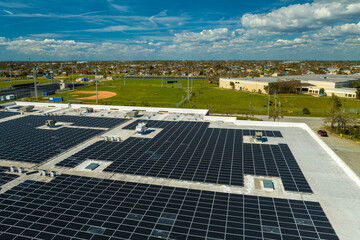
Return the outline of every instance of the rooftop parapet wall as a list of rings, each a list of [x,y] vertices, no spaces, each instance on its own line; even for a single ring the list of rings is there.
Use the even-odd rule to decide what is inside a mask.
[[[77,104],[71,104],[71,108],[79,109],[82,108],[89,108],[105,110],[115,110],[122,111],[143,110],[147,112],[163,112],[174,113],[189,114],[193,114],[208,115],[209,110],[207,109],[194,109],[172,108],[165,108],[147,107],[125,106],[102,105]],[[27,102],[15,102],[16,105],[25,106],[32,105],[40,107],[48,107],[48,106],[60,108],[68,108],[69,105],[64,103],[47,103]]]

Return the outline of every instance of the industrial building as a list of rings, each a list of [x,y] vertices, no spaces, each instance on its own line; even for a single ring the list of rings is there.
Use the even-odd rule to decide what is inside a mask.
[[[190,239],[300,239],[356,239],[360,234],[360,204],[360,179],[306,124],[240,121],[232,117],[210,117],[206,109],[180,109],[98,105],[15,102],[3,104],[0,119],[0,239]]]
[[[302,75],[300,76],[290,76],[268,77],[259,77],[237,78],[220,78],[219,83],[219,87],[223,88],[260,93],[266,93],[265,88],[263,88],[271,84],[275,84],[280,81],[285,81],[296,80],[300,82],[301,86],[301,90],[303,93],[314,94],[320,95],[320,89],[324,88],[326,95],[331,95],[333,94],[340,97],[356,98],[356,89],[351,87],[352,82],[356,81],[360,83],[360,75]]]

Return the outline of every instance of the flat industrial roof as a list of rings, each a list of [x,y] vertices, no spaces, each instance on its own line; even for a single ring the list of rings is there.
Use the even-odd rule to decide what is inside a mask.
[[[360,80],[360,76],[358,75],[321,75],[316,74],[312,75],[294,75],[288,76],[266,77],[257,77],[235,78],[221,78],[221,80],[229,80],[250,81],[267,82],[267,83],[271,82],[275,82],[279,80],[292,80],[292,79],[304,81],[311,81],[332,82],[344,82],[356,80]]]
[[[167,111],[160,113],[154,109],[135,118],[126,117],[126,111],[105,109],[97,105],[94,113],[86,113],[59,105],[53,107],[29,102],[37,107],[31,112],[0,118],[0,128],[13,121],[28,120],[27,128],[33,128],[32,132],[38,134],[48,130],[49,136],[58,136],[64,128],[73,129],[77,128],[90,132],[97,128],[99,133],[40,163],[16,162],[6,154],[1,156],[0,166],[12,166],[25,167],[25,171],[35,169],[56,171],[59,176],[54,178],[37,174],[27,175],[16,173],[19,177],[2,185],[0,193],[0,214],[6,215],[0,237],[25,236],[29,234],[48,234],[59,237],[74,236],[84,240],[96,236],[110,239],[116,236],[141,237],[151,239],[158,237],[169,238],[177,236],[181,239],[185,237],[221,239],[240,236],[298,239],[306,236],[310,239],[337,239],[336,235],[341,239],[356,239],[360,234],[360,190],[360,180],[340,158],[305,124],[270,122],[252,122],[223,117],[195,116],[198,112],[174,113]],[[52,117],[72,115],[82,117],[71,124],[61,123],[63,128],[45,129],[33,123],[33,115],[43,115],[48,112]],[[23,221],[10,216],[23,216],[33,198],[37,199],[36,206],[39,212],[47,211],[50,217],[47,222],[55,215],[59,218],[40,232],[32,225],[27,226],[25,232],[21,231],[31,217],[31,223],[39,227],[43,226],[38,216],[29,213]],[[148,121],[150,133],[146,135],[136,134],[134,128],[138,121]],[[127,119],[115,125],[100,123],[103,117]],[[255,142],[252,137],[259,129],[268,140],[263,143]],[[274,190],[262,189],[258,181],[269,180],[274,183]],[[96,163],[100,166],[92,171],[84,170],[91,163]],[[72,223],[68,226],[59,227],[55,224],[65,220]],[[121,138],[121,142],[105,141],[105,137]],[[60,166],[63,162],[72,163],[69,167]],[[110,210],[121,203],[121,208]],[[51,208],[44,203],[50,200]],[[84,226],[84,220],[92,222]],[[8,148],[16,147],[9,142]],[[52,196],[58,205],[52,203]],[[77,212],[74,217],[70,212]],[[71,130],[64,133],[71,134]]]

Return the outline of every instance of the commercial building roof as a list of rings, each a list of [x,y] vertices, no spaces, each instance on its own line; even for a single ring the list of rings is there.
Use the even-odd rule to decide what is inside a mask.
[[[312,75],[294,75],[288,76],[266,77],[257,77],[235,78],[221,78],[221,80],[224,80],[229,79],[229,81],[237,80],[242,81],[252,81],[265,82],[267,83],[272,82],[276,82],[280,80],[290,80],[311,81],[332,82],[336,83],[341,82],[345,82],[357,80],[360,80],[360,76],[358,75],[321,75],[316,74]]]
[[[27,172],[34,168],[42,170],[57,171],[57,176],[24,175],[17,173],[20,177],[2,183],[0,194],[0,238],[11,239],[18,237],[25,239],[37,238],[54,239],[69,238],[82,239],[270,239],[356,239],[360,234],[360,203],[360,179],[306,124],[238,121],[234,118],[210,117],[187,108],[187,114],[177,114],[145,108],[139,118],[126,117],[126,110],[109,110],[100,105],[92,105],[94,113],[80,113],[75,104],[70,108],[65,108],[61,105],[49,108],[47,104],[29,103],[36,106],[33,111],[24,115],[9,115],[0,119],[0,129],[21,120],[27,120],[26,129],[39,139],[44,136],[43,142],[37,141],[36,145],[40,148],[47,145],[46,140],[54,141],[56,147],[63,148],[55,143],[61,136],[61,129],[81,129],[85,132],[101,127],[97,135],[92,135],[75,144],[71,144],[62,151],[41,161],[16,161],[16,151],[0,156],[0,166],[23,166]],[[56,117],[63,117],[62,128],[39,128],[36,118],[49,111]],[[134,129],[138,121],[148,121],[149,135],[138,135]],[[6,142],[8,149],[16,149],[16,141],[8,141],[9,135],[1,135],[0,143]],[[81,167],[89,161],[97,162],[98,166],[95,171],[87,171]],[[263,141],[254,141],[256,131],[262,131]],[[257,182],[273,182],[273,189],[268,189]],[[68,119],[74,120],[73,124],[67,123]],[[17,109],[8,106],[10,111]]]

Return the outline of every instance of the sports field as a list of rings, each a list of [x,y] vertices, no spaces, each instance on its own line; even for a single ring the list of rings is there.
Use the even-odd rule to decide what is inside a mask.
[[[103,81],[98,84],[98,91],[113,92],[113,96],[109,95],[105,98],[99,96],[99,104],[138,106],[173,107],[187,96],[188,80],[178,80],[178,83],[170,84],[166,83],[166,79],[149,80],[145,79],[126,79],[125,84],[123,79],[112,81]],[[190,102],[183,103],[180,107],[187,108],[210,109],[210,113],[216,113],[266,115],[268,108],[267,109],[268,96],[263,94],[249,93],[225,89],[219,89],[217,84],[211,84],[205,80],[195,80],[189,84],[193,86],[193,95]],[[281,107],[283,115],[292,116],[304,116],[302,112],[302,108],[308,108],[311,114],[306,116],[323,117],[330,103],[329,97],[316,97],[308,95],[283,94],[277,96],[277,101],[281,103]],[[65,101],[72,100],[78,100],[84,103],[95,103],[96,98],[94,95],[95,87],[93,83],[91,86],[81,88],[61,94]],[[345,104],[347,111],[355,112],[358,108],[360,111],[360,101],[353,99],[341,99]],[[270,101],[275,102],[273,94]]]

